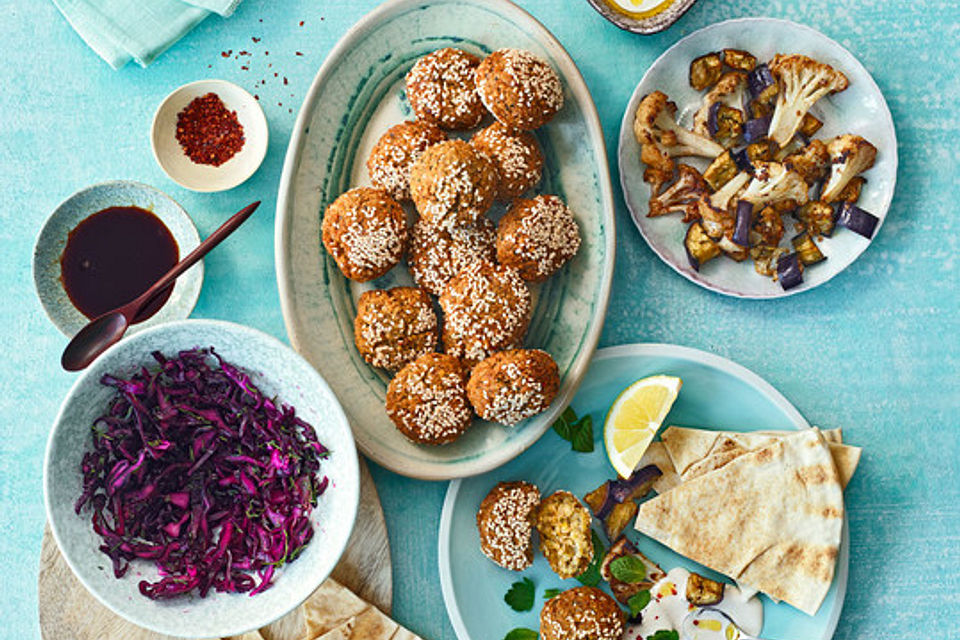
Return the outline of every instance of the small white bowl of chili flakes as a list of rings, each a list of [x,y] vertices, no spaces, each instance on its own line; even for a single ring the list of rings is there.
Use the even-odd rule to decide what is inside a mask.
[[[269,137],[267,121],[258,101],[251,94],[235,84],[221,80],[201,80],[181,86],[166,97],[157,110],[153,120],[151,138],[153,153],[158,163],[168,176],[183,187],[200,192],[224,191],[240,185],[256,172],[266,155]]]

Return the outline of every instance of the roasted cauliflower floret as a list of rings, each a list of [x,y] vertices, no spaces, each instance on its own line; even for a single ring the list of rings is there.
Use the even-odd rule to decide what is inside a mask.
[[[817,237],[830,236],[834,230],[835,224],[835,213],[832,206],[822,201],[811,201],[798,208],[795,215],[805,229],[812,235]]]
[[[644,98],[638,107],[634,121],[634,134],[640,144],[649,147],[642,150],[642,154],[651,157],[654,149],[667,160],[674,157],[697,156],[713,158],[722,153],[724,148],[712,140],[682,128],[676,122],[676,104],[667,100],[667,95],[659,91],[655,91]],[[644,160],[649,165],[653,164]]]
[[[806,183],[810,186],[822,179],[825,175],[830,165],[830,155],[825,144],[820,140],[813,140],[801,150],[786,157],[784,163],[787,169],[800,174]]]
[[[782,164],[774,162],[756,162],[754,166],[754,177],[740,198],[758,206],[790,200],[801,206],[808,201],[808,185],[799,173],[789,170]]]
[[[694,168],[685,164],[678,164],[678,180],[661,193],[650,198],[648,217],[654,217],[676,212],[684,212],[684,221],[688,222],[697,218],[697,201],[707,190],[707,185],[700,173]]]
[[[782,147],[790,140],[799,128],[804,116],[815,103],[827,94],[845,90],[849,83],[847,77],[841,72],[826,64],[799,54],[786,55],[778,54],[769,64],[770,70],[778,81],[779,91],[769,131],[769,137]]]
[[[877,150],[870,142],[860,136],[849,134],[844,134],[833,139],[826,145],[830,158],[830,174],[821,194],[821,200],[828,202],[833,202],[840,199],[840,195],[846,186],[854,177],[874,166]]]
[[[784,234],[784,226],[781,215],[772,207],[767,206],[761,209],[754,219],[750,235],[751,245],[755,245],[759,244],[774,247],[778,246]]]
[[[750,180],[750,175],[745,172],[741,172],[710,196],[703,195],[698,202],[698,210],[703,224],[703,228],[707,235],[714,239],[718,239],[726,235],[732,234],[736,219],[733,209],[733,204],[735,197]]]

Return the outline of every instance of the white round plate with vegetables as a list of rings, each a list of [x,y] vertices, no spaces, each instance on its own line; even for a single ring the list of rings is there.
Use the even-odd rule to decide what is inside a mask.
[[[809,429],[810,425],[786,398],[756,374],[725,358],[687,347],[662,344],[633,344],[601,349],[595,355],[571,407],[580,419],[572,428],[583,429],[582,423],[588,416],[592,423],[591,452],[575,434],[568,442],[553,429],[522,455],[492,471],[450,483],[442,510],[438,539],[438,561],[441,586],[448,615],[459,640],[535,640],[544,601],[556,593],[581,586],[580,578],[561,579],[553,572],[541,551],[536,533],[533,564],[522,571],[511,571],[496,565],[482,553],[476,517],[483,498],[498,482],[525,481],[535,484],[544,497],[562,488],[581,498],[617,474],[607,459],[603,438],[605,416],[622,391],[639,379],[662,374],[679,377],[684,383],[663,425],[709,425],[711,429],[745,431],[769,429],[788,431]],[[849,536],[844,525],[832,581],[816,614],[810,616],[787,604],[759,595],[762,611],[760,638],[779,639],[830,640],[836,628],[846,592],[849,556]],[[635,530],[632,516],[622,531],[637,548],[665,572],[688,570],[729,585],[731,580],[684,557]],[[594,546],[606,554],[610,542],[599,520],[593,519]],[[581,576],[586,584],[596,584],[609,593],[610,585],[605,581],[590,581],[591,568]],[[638,627],[628,629],[623,640],[636,640]],[[727,605],[743,604],[730,598]]]
[[[692,282],[721,294],[744,298],[776,298],[812,289],[841,272],[865,250],[882,225],[894,193],[898,161],[896,137],[891,115],[879,88],[863,65],[841,45],[811,28],[788,21],[768,18],[743,18],[714,24],[687,36],[663,53],[646,72],[625,110],[619,141],[619,170],[625,201],[634,221],[649,246],[667,264]],[[726,49],[736,50],[720,71],[725,74],[744,62],[736,56],[737,50],[750,53],[759,65],[771,62],[776,54],[805,56],[842,73],[849,80],[846,89],[829,93],[816,101],[807,113],[823,124],[818,129],[809,117],[797,135],[781,145],[773,145],[767,157],[747,155],[745,138],[757,142],[791,133],[787,113],[797,114],[796,101],[786,101],[777,116],[778,94],[791,95],[791,87],[763,95],[763,78],[747,72],[738,90],[724,101],[706,97],[716,85],[716,76],[700,91],[690,85],[691,62],[712,53],[721,54]],[[860,179],[847,182],[848,173],[864,179],[857,198],[848,191],[842,196],[855,202],[845,206],[837,195],[831,205],[832,215],[824,208],[779,212],[773,222],[782,222],[783,234],[777,246],[758,234],[762,211],[777,202],[770,195],[772,182],[780,182],[781,168],[796,174],[787,156],[818,139],[828,148],[820,179],[808,178],[810,203],[815,203],[830,180],[855,188]],[[702,131],[708,141],[692,140],[704,157],[678,156],[661,135],[666,109],[652,132],[658,149],[677,167],[660,189],[659,211],[672,208],[675,212],[649,217],[654,196],[634,128],[637,111],[646,97],[659,90],[676,105],[675,121],[681,129]],[[872,167],[859,173],[843,163],[851,154],[842,143],[828,144],[843,133],[862,137],[877,149]],[[699,183],[704,200],[722,213],[722,220],[695,220],[703,209],[683,184],[666,193],[679,180],[681,163],[712,179]],[[767,79],[780,89],[793,80],[802,86],[806,71],[787,72],[785,64]],[[761,193],[751,212],[742,211],[737,235],[737,205],[746,192]],[[708,173],[719,146],[731,150],[729,168],[718,159],[713,173]],[[701,238],[697,226],[713,223],[712,237]],[[745,187],[728,178],[738,172],[745,173]],[[727,201],[721,193],[724,185],[738,194]],[[833,228],[831,233],[822,233],[821,223]],[[798,237],[809,228],[815,232],[807,238]],[[761,117],[772,117],[774,131]],[[698,125],[694,116],[705,104]],[[741,245],[729,244],[735,233]],[[731,259],[739,250],[742,261]],[[769,158],[770,166],[756,161]]]

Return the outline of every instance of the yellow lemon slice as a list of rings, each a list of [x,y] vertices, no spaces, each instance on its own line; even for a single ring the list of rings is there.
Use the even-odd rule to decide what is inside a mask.
[[[640,460],[672,407],[682,385],[682,379],[672,376],[658,375],[642,379],[632,384],[619,395],[607,414],[604,426],[604,443],[609,460],[619,475],[625,478],[629,477]]]

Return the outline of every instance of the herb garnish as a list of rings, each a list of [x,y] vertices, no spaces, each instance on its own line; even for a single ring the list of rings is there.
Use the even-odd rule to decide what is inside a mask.
[[[530,578],[525,577],[520,581],[513,583],[505,595],[504,600],[512,609],[519,612],[523,612],[531,610],[533,606],[535,598],[535,586],[533,582]]]
[[[579,452],[588,453],[594,451],[593,430],[592,416],[586,415],[578,419],[576,412],[569,406],[555,422],[553,426],[554,431],[562,438],[570,442],[573,450]]]

